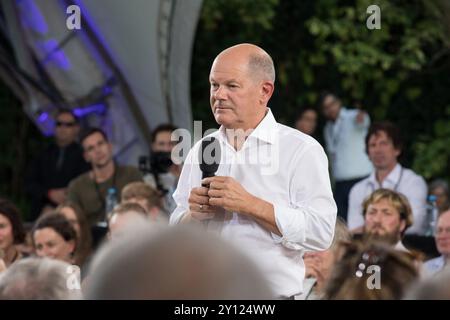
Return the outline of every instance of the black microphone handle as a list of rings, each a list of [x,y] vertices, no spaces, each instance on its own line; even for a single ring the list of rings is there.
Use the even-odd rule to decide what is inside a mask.
[[[202,180],[206,178],[213,177],[216,175],[214,173],[202,172]],[[202,183],[202,187],[204,187],[209,188],[209,184],[206,184]]]

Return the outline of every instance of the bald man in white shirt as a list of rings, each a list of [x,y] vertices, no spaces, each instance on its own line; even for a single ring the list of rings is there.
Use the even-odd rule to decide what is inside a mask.
[[[210,74],[210,101],[213,114],[221,128],[209,136],[217,139],[221,147],[221,161],[215,177],[203,179],[198,163],[199,141],[191,150],[186,158],[174,198],[178,206],[171,216],[171,224],[191,221],[204,223],[208,229],[217,231],[225,238],[237,243],[239,247],[253,257],[270,282],[277,298],[290,299],[302,292],[304,274],[303,253],[308,250],[313,251],[328,249],[333,238],[337,209],[332,194],[328,170],[328,162],[325,152],[318,142],[311,137],[277,122],[267,104],[274,90],[275,72],[272,59],[262,48],[249,44],[241,44],[222,51],[214,60]]]

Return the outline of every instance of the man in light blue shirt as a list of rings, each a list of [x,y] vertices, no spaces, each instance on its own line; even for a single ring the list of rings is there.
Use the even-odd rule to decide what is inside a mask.
[[[449,265],[450,257],[450,210],[447,210],[440,215],[438,219],[435,235],[436,246],[441,256],[427,261],[423,264],[427,275],[432,275],[442,270]]]
[[[365,151],[365,139],[370,123],[370,119],[368,114],[362,110],[348,109],[342,106],[342,103],[336,95],[330,92],[323,92],[319,101],[320,109],[327,120],[324,130],[324,137],[328,154],[331,161],[332,174],[335,181],[334,197],[338,208],[338,215],[347,221],[348,201],[348,195],[352,186],[370,174],[372,171],[372,165]]]

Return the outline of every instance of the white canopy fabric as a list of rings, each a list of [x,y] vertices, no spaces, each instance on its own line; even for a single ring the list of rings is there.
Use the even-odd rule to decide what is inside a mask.
[[[79,114],[88,113],[84,117],[83,123],[104,127],[114,145],[118,162],[136,165],[138,156],[147,154],[151,130],[161,123],[170,122],[180,127],[192,130],[192,119],[190,101],[190,77],[191,55],[195,31],[202,0],[135,0],[131,1],[115,0],[18,0],[0,2],[4,18],[3,29],[13,49],[14,58],[2,56],[0,75],[19,97],[23,103],[24,110],[35,122],[44,134],[52,134],[52,114],[58,107],[67,106],[76,109]],[[67,14],[66,10],[69,5],[78,5],[81,11],[81,30],[69,30],[66,25]]]

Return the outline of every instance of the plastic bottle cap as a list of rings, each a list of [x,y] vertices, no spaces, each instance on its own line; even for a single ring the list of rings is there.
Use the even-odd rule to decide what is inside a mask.
[[[428,201],[436,201],[437,199],[438,198],[434,195],[429,195],[428,197]]]

